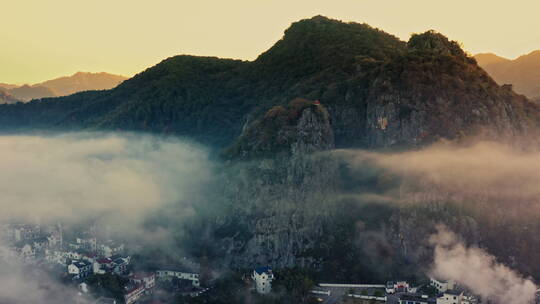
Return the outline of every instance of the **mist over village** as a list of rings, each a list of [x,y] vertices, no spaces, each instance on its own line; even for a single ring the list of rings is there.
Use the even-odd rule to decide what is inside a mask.
[[[513,2],[353,1],[255,1],[203,2],[162,0],[151,2],[97,0],[92,2],[22,0],[5,3],[0,29],[3,42],[0,58],[0,304],[157,304],[162,303],[191,304],[540,304],[540,39],[529,32],[540,25],[536,14],[540,4],[530,0]]]

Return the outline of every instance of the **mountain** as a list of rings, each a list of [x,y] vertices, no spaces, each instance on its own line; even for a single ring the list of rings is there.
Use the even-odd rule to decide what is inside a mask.
[[[7,90],[12,89],[20,86],[16,85],[3,83],[0,83],[0,87],[1,89],[5,89]]]
[[[73,75],[62,77],[36,84],[33,86],[42,86],[50,89],[58,96],[64,96],[73,94],[78,92],[92,90],[105,90],[113,88],[128,78],[123,76],[111,74],[103,72],[99,73],[78,72]]]
[[[510,61],[509,59],[502,57],[495,55],[497,54],[489,53],[479,53],[481,54],[474,55],[474,57],[477,61],[478,64],[482,67],[484,67],[488,65],[495,64],[506,63]]]
[[[20,101],[2,89],[0,89],[0,104],[12,104]]]
[[[482,188],[470,195],[462,190],[469,184],[466,178],[455,183],[457,191],[448,191],[440,182],[444,168],[422,180],[416,170],[405,183],[398,175],[402,170],[377,167],[370,158],[357,167],[337,156],[343,148],[355,148],[410,151],[439,140],[461,141],[478,134],[491,139],[513,139],[523,135],[534,141],[539,121],[539,107],[507,86],[499,86],[457,43],[434,31],[414,35],[406,42],[366,24],[348,23],[317,16],[293,23],[277,43],[253,61],[246,61],[181,55],[169,58],[109,90],[82,92],[67,96],[0,106],[0,130],[6,132],[34,130],[110,130],[141,131],[187,137],[204,144],[218,154],[215,183],[208,187],[210,198],[193,205],[194,218],[189,221],[175,221],[183,254],[204,258],[218,265],[246,269],[259,265],[272,265],[277,269],[285,267],[302,267],[318,273],[320,279],[339,282],[382,282],[394,278],[414,278],[425,272],[433,256],[428,240],[438,223],[443,223],[475,245],[481,243],[505,262],[525,261],[516,266],[527,275],[539,273],[540,258],[532,259],[526,254],[539,251],[537,212],[523,201],[500,202],[506,192],[490,194]],[[473,181],[484,173],[490,176],[492,170],[506,162],[497,154],[486,168],[466,168]],[[492,182],[497,186],[519,180],[512,176]],[[509,163],[531,173],[530,165]],[[526,214],[528,225],[522,225],[521,214]],[[454,168],[448,168],[448,175],[455,175]],[[506,175],[515,168],[505,168]],[[526,240],[520,238],[526,230]]]
[[[51,89],[43,86],[34,86],[25,85],[8,90],[8,93],[12,95],[16,98],[22,101],[29,101],[33,99],[45,98],[50,97],[55,97],[56,95]]]
[[[111,90],[84,92],[65,97],[35,101],[25,105],[0,107],[0,123],[4,128],[102,129],[147,131],[188,136],[207,144],[222,147],[230,146],[241,133],[244,125],[259,117],[274,106],[287,106],[290,100],[300,97],[321,102],[328,109],[337,147],[379,147],[420,145],[442,138],[459,138],[485,129],[494,136],[518,135],[535,127],[538,121],[538,109],[525,98],[504,87],[498,85],[469,57],[460,49],[458,44],[435,32],[415,35],[407,42],[365,24],[347,23],[318,16],[294,23],[274,46],[251,62],[208,57],[180,56],[171,57],[128,80]]]
[[[515,91],[519,93],[535,99],[540,98],[540,51],[534,51],[526,55],[521,56],[513,60],[506,59],[493,54],[481,54],[475,55],[479,65],[483,68],[500,84],[512,84]]]
[[[78,72],[71,76],[62,77],[31,85],[25,85],[21,86],[6,84],[0,84],[0,88],[4,89],[10,94],[22,101],[28,101],[35,99],[70,95],[81,91],[98,90],[107,90],[115,87],[127,78],[123,76],[110,74],[102,72],[100,73],[96,73]]]

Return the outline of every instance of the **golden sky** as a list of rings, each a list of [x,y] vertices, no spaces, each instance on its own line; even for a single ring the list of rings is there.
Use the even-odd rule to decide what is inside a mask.
[[[252,60],[278,40],[291,22],[319,14],[346,21],[364,22],[393,34],[405,40],[413,33],[433,29],[463,43],[466,50],[472,53],[489,52],[512,58],[540,48],[540,19],[537,15],[540,10],[540,0],[517,0],[511,1],[487,0],[90,0],[2,0],[0,23],[0,82],[15,83],[33,83],[82,71],[98,72],[103,71],[131,76],[157,63],[167,57],[178,54],[208,55]]]

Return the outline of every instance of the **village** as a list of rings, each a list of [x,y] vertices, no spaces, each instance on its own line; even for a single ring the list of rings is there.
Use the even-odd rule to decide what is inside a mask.
[[[211,281],[206,287],[201,283],[200,266],[192,262],[190,267],[186,267],[186,263],[141,271],[136,260],[129,253],[129,249],[120,241],[98,235],[92,227],[77,232],[66,233],[62,224],[46,225],[15,224],[11,223],[1,226],[0,234],[4,245],[9,244],[7,250],[0,251],[0,259],[17,261],[23,265],[40,268],[61,278],[76,290],[75,303],[127,304],[138,303],[168,303],[157,301],[155,295],[165,290],[176,295],[195,298],[212,291]],[[415,286],[404,280],[389,281],[384,284],[322,283],[314,284],[309,290],[309,302],[331,304],[376,304],[380,303],[401,304],[474,304],[481,303],[478,297],[452,280],[444,280],[431,277],[426,283]],[[243,274],[243,279],[251,292],[262,297],[271,295],[276,276],[270,266],[260,266]],[[117,297],[100,296],[96,298],[96,293],[91,291],[97,278],[108,276],[123,281],[122,289]]]
[[[320,283],[309,291],[316,302],[331,304],[341,303],[346,304],[381,304],[385,303],[396,304],[476,304],[480,303],[479,299],[467,290],[463,288],[451,280],[442,280],[430,278],[429,284],[414,287],[405,281],[390,281],[385,284],[350,284],[328,283]],[[257,292],[261,294],[267,294],[271,292],[271,286],[272,282],[275,278],[270,267],[261,267],[254,270],[253,277]]]
[[[3,244],[9,244],[7,250],[0,251],[0,259],[7,261],[16,261],[22,265],[29,267],[42,269],[77,288],[75,303],[87,303],[91,302],[104,304],[121,303],[149,303],[153,299],[152,295],[161,288],[165,288],[170,292],[183,296],[197,297],[209,289],[201,287],[197,265],[188,268],[180,265],[166,267],[152,271],[133,271],[137,268],[125,245],[119,241],[97,237],[95,231],[91,228],[67,239],[62,224],[52,225],[6,224],[1,227],[0,233]],[[111,297],[100,297],[96,300],[90,295],[91,287],[89,281],[95,281],[100,275],[104,277],[109,276],[125,283],[121,295],[120,299]]]

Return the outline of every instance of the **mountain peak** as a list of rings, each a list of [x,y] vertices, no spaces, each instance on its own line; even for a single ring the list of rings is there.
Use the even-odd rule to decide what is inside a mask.
[[[260,55],[256,60],[257,64],[264,66],[265,70],[273,70],[281,72],[293,66],[297,66],[298,74],[303,75],[328,68],[339,69],[343,71],[354,71],[354,63],[359,57],[370,58],[377,60],[386,60],[396,56],[405,50],[405,43],[394,36],[365,24],[351,22],[347,23],[321,16],[316,16],[312,18],[301,20],[292,24],[284,33],[283,38],[267,51]]]
[[[420,34],[413,34],[409,40],[407,44],[410,50],[417,51],[429,52],[433,52],[439,54],[449,55],[463,57],[467,57],[466,53],[462,49],[458,42],[449,40],[446,36],[433,30],[430,30]]]
[[[474,56],[480,66],[496,63],[506,62],[510,61],[509,59],[499,56],[493,53],[479,53]]]

